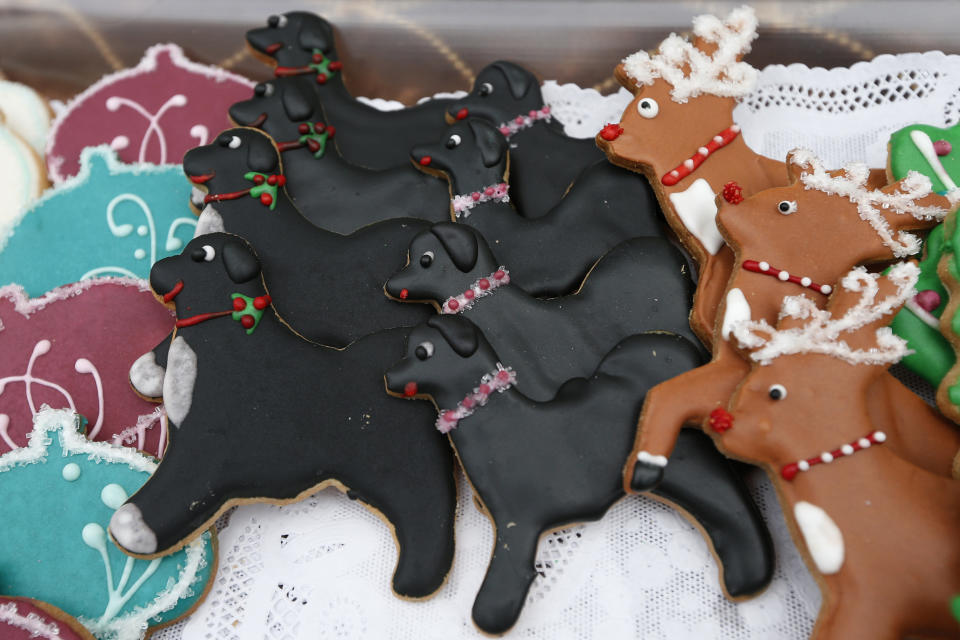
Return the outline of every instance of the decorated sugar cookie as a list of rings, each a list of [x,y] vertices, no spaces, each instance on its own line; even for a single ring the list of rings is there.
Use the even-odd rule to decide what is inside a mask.
[[[4,196],[0,203],[0,232],[11,225],[28,205],[41,194],[48,184],[42,161],[37,153],[27,142],[4,123],[2,113],[0,113],[0,173],[3,177]]]
[[[0,287],[0,453],[27,445],[27,436],[33,428],[33,418],[43,405],[74,410],[85,417],[87,438],[127,445],[160,456],[165,438],[165,424],[156,405],[141,398],[129,386],[126,373],[132,363],[167,334],[173,323],[172,315],[156,302],[146,282],[126,279],[97,279],[57,288],[43,297],[30,299],[17,284]]]
[[[882,278],[859,267],[842,278],[824,310],[806,296],[785,297],[776,327],[765,320],[740,322],[732,329],[738,342],[750,351],[751,369],[723,410],[725,429],[716,436],[720,446],[731,455],[764,466],[773,482],[792,533],[820,587],[823,600],[814,636],[820,640],[933,637],[958,637],[960,630],[951,611],[951,598],[960,591],[960,544],[960,483],[936,475],[902,457],[890,443],[891,435],[869,409],[885,400],[870,393],[875,381],[908,350],[905,342],[883,325],[913,295],[919,269],[912,263],[902,263]]]
[[[192,147],[204,144],[230,125],[226,114],[230,104],[247,97],[254,83],[242,77],[219,68],[195,63],[186,58],[178,45],[160,44],[149,48],[137,66],[108,75],[71,100],[53,123],[46,149],[46,161],[52,179],[58,184],[81,170],[80,155],[83,148],[106,144],[116,151],[122,162],[163,164],[180,162],[183,154]]]
[[[938,193],[959,201],[960,199],[960,124],[947,128],[940,128],[930,125],[918,124],[903,128],[890,136],[888,168],[892,179],[899,179],[910,171],[917,171],[930,177],[933,189]]]
[[[79,175],[53,189],[21,215],[13,226],[0,231],[0,276],[4,283],[17,282],[31,296],[39,296],[59,286],[98,276],[121,276],[145,279],[154,261],[178,252],[194,234],[198,222],[187,206],[191,190],[179,166],[137,166],[118,163],[114,152],[105,147],[85,149],[81,156],[82,169]]]
[[[0,592],[17,594],[50,603],[78,619],[102,640],[138,640],[146,629],[174,621],[188,613],[203,598],[216,564],[213,538],[207,532],[180,552],[160,559],[140,560],[122,554],[105,533],[114,511],[150,477],[157,464],[130,448],[91,442],[80,433],[82,419],[69,410],[43,410],[37,415],[29,446],[0,455],[0,540]]]
[[[31,88],[25,85],[10,81],[0,80],[0,112],[6,126],[22,138],[41,156],[44,152],[52,117],[50,108],[45,100]]]
[[[94,636],[74,618],[56,607],[39,601],[23,598],[0,596],[0,636],[7,640],[93,640]]]

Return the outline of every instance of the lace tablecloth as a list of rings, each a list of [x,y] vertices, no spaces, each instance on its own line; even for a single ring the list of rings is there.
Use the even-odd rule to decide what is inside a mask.
[[[392,596],[389,586],[397,552],[387,526],[363,508],[332,489],[292,506],[255,505],[238,508],[220,521],[220,568],[209,596],[189,619],[155,634],[160,640],[376,638],[417,639],[481,638],[470,620],[472,602],[488,561],[493,540],[490,522],[474,508],[467,482],[461,482],[455,563],[448,582],[432,600],[411,603]],[[628,497],[613,507],[603,520],[554,533],[541,541],[537,563],[539,574],[522,615],[509,637],[563,639],[611,638],[788,639],[808,637],[819,608],[820,594],[790,539],[769,481],[758,471],[751,476],[752,489],[773,533],[777,554],[776,576],[765,594],[737,605],[724,599],[717,582],[717,566],[698,531],[670,509],[643,497]],[[873,167],[884,167],[886,140],[891,132],[914,121],[943,126],[956,123],[960,114],[960,57],[933,53],[881,57],[846,69],[810,69],[802,65],[772,66],[762,71],[757,90],[736,109],[735,116],[750,147],[777,160],[797,145],[812,148],[831,166],[865,160]],[[544,97],[571,136],[592,137],[606,122],[616,122],[631,97],[626,90],[607,96],[571,84],[544,83]],[[379,108],[398,108],[400,103],[374,99]]]

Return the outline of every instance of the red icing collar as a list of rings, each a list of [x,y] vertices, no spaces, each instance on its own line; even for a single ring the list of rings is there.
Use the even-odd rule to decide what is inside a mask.
[[[740,127],[734,124],[713,137],[705,146],[699,148],[695,154],[672,170],[661,177],[661,182],[666,186],[672,186],[695,171],[712,153],[726,146],[736,138],[740,131]]]

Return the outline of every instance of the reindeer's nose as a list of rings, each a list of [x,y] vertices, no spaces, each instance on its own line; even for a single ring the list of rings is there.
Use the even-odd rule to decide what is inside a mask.
[[[623,127],[616,123],[609,123],[600,132],[600,137],[607,141],[615,141],[624,131]]]

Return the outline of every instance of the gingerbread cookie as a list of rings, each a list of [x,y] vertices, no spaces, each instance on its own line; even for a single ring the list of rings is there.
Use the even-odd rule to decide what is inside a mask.
[[[558,204],[575,181],[583,179],[581,174],[605,158],[592,139],[578,139],[567,136],[561,124],[553,119],[549,105],[544,104],[539,82],[532,73],[512,62],[498,60],[478,72],[471,94],[447,108],[447,121],[461,120],[469,116],[482,118],[496,125],[501,134],[510,142],[510,173],[511,195],[521,216],[534,218],[545,214]],[[611,194],[629,195],[642,202],[650,200],[650,187],[646,180],[639,179],[628,171],[605,162],[591,170],[591,180],[601,175]],[[624,203],[623,216],[633,215],[629,197]]]
[[[904,340],[893,335],[885,324],[913,293],[919,269],[906,262],[893,268],[883,279],[859,267],[843,278],[824,311],[806,296],[785,297],[776,329],[767,322],[740,322],[733,330],[741,345],[751,350],[752,368],[730,400],[725,430],[716,436],[722,449],[734,456],[763,466],[774,483],[791,531],[821,589],[823,603],[814,636],[825,640],[857,638],[956,637],[959,629],[950,609],[950,598],[960,590],[960,551],[955,534],[960,530],[960,484],[935,475],[901,457],[889,443],[888,433],[870,417],[868,406],[879,401],[869,390],[907,350]]]
[[[343,66],[336,49],[333,29],[329,22],[312,13],[295,11],[268,17],[267,26],[247,31],[247,43],[266,61],[273,66],[275,78],[303,76],[311,80],[313,89],[326,117],[326,124],[337,128],[337,147],[349,163],[373,169],[384,169],[407,165],[409,149],[420,142],[438,137],[446,127],[445,112],[453,100],[432,99],[404,109],[383,111],[357,100],[350,93],[343,82]]]
[[[420,218],[436,222],[450,219],[448,185],[444,181],[418,171],[409,164],[388,169],[374,170],[348,163],[338,150],[336,128],[327,125],[310,77],[294,76],[261,83],[255,87],[253,98],[230,106],[230,118],[239,125],[260,128],[276,141],[282,156],[287,193],[300,212],[315,225],[339,233],[348,234],[368,224],[388,219],[405,217]]]
[[[79,172],[81,151],[85,148],[105,144],[117,151],[121,161],[129,163],[177,164],[187,149],[206,142],[230,124],[226,114],[229,105],[246,97],[254,84],[245,78],[216,67],[198,64],[188,60],[176,44],[159,44],[148,49],[136,67],[109,74],[71,100],[53,122],[46,149],[46,162],[52,179],[58,183]]]
[[[476,325],[500,356],[513,364],[518,374],[518,390],[533,401],[549,401],[559,387],[570,378],[591,376],[601,358],[625,337],[647,331],[671,331],[699,344],[689,327],[688,318],[694,286],[682,254],[667,241],[659,238],[638,238],[619,244],[596,263],[574,294],[543,300],[532,297],[513,283],[511,265],[499,262],[484,238],[467,224],[439,223],[415,237],[410,245],[408,265],[386,283],[387,294],[400,299],[431,302],[442,314],[461,314]]]
[[[925,241],[925,258],[920,264],[921,274],[917,287],[918,292],[890,324],[894,332],[907,340],[912,353],[904,357],[902,363],[937,387],[956,360],[950,344],[940,331],[940,320],[947,302],[946,291],[937,272],[942,253],[944,240],[942,227],[936,227]],[[944,129],[926,125],[911,125],[892,134],[888,147],[888,173],[891,180],[903,179],[909,171],[917,171],[931,179],[932,189],[954,201],[960,200],[960,193],[955,182],[960,179],[960,154],[954,153],[953,148],[960,126]]]
[[[202,600],[216,567],[215,541],[212,533],[205,533],[177,554],[147,562],[124,556],[107,538],[106,527],[116,509],[144,483],[157,466],[151,459],[129,448],[88,441],[80,432],[82,418],[68,410],[43,410],[37,415],[28,446],[0,455],[0,491],[4,497],[0,507],[0,535],[4,542],[0,554],[0,593],[14,593],[48,602],[77,618],[98,637],[122,640],[138,640],[147,628],[170,623],[189,613]]]
[[[91,439],[127,445],[161,456],[165,441],[165,425],[159,409],[133,392],[126,381],[129,364],[169,332],[174,320],[170,313],[158,305],[145,282],[126,279],[98,279],[60,287],[40,298],[29,298],[18,285],[0,287],[0,453],[25,446],[35,417],[41,406],[69,409],[83,415],[87,423],[86,436]]]
[[[17,282],[31,296],[39,296],[59,286],[98,276],[118,276],[146,279],[153,261],[180,250],[195,232],[196,218],[183,208],[191,190],[177,166],[157,167],[128,165],[117,162],[115,153],[105,146],[82,151],[80,173],[51,191],[22,214],[14,226],[0,232],[0,272],[3,282]]]
[[[507,175],[510,155],[507,142],[494,126],[481,119],[468,118],[450,126],[439,144],[416,146],[411,153],[414,161],[426,171],[441,175],[449,181],[453,197],[450,204],[455,219],[480,231],[511,271],[514,283],[535,296],[561,295],[572,292],[595,261],[614,246],[629,238],[664,235],[655,198],[649,192],[646,199],[615,191],[612,183],[605,182],[609,174],[601,165],[586,171],[559,204],[547,214],[535,219],[521,217],[512,206]],[[630,209],[630,215],[624,215],[624,206]]]
[[[0,631],[6,640],[33,640],[37,638],[59,640],[94,640],[94,636],[74,618],[56,607],[39,601],[23,598],[0,596]]]
[[[539,536],[549,529],[598,518],[623,495],[619,480],[622,455],[627,448],[645,393],[656,384],[695,366],[702,360],[697,348],[681,337],[665,334],[636,335],[617,344],[588,379],[574,378],[562,386],[553,399],[541,403],[530,399],[515,388],[521,375],[495,351],[471,322],[455,316],[436,316],[412,331],[405,358],[386,373],[387,387],[394,394],[429,398],[438,408],[437,429],[448,434],[480,504],[495,526],[496,546],[473,608],[473,621],[484,633],[501,634],[515,623],[536,573],[534,561]],[[687,430],[681,439],[686,469],[672,471],[656,491],[657,498],[679,506],[701,524],[723,564],[724,589],[739,596],[753,593],[765,587],[772,573],[772,549],[761,519],[738,477],[702,434]]]
[[[906,230],[932,226],[946,214],[949,204],[940,196],[931,193],[929,180],[917,173],[881,189],[871,189],[866,165],[852,165],[842,171],[827,171],[812,153],[798,149],[790,155],[790,186],[764,190],[736,204],[723,204],[718,217],[720,228],[736,259],[715,326],[712,362],[658,386],[647,397],[633,453],[625,468],[626,488],[638,491],[655,485],[667,462],[674,437],[685,423],[704,424],[711,430],[722,432],[727,426],[720,410],[750,368],[730,337],[736,322],[746,319],[775,321],[783,296],[801,294],[821,305],[851,265],[883,262],[918,252],[920,238]],[[943,476],[951,475],[954,454],[960,447],[960,433],[895,378],[883,374],[877,380],[870,416],[890,437],[890,447],[916,464]]]
[[[156,474],[117,511],[110,524],[111,536],[129,553],[151,557],[170,552],[196,536],[230,505],[254,501],[291,502],[328,486],[336,486],[381,515],[392,527],[401,551],[392,586],[403,597],[427,597],[442,585],[452,562],[456,493],[452,453],[433,428],[430,407],[394,399],[384,393],[382,372],[401,355],[408,329],[395,329],[364,337],[342,350],[319,346],[301,339],[280,321],[269,304],[279,296],[264,289],[259,262],[246,242],[238,237],[217,233],[193,239],[181,255],[158,262],[150,273],[154,293],[177,307],[177,329],[168,353],[163,395],[172,431],[169,448]]]

